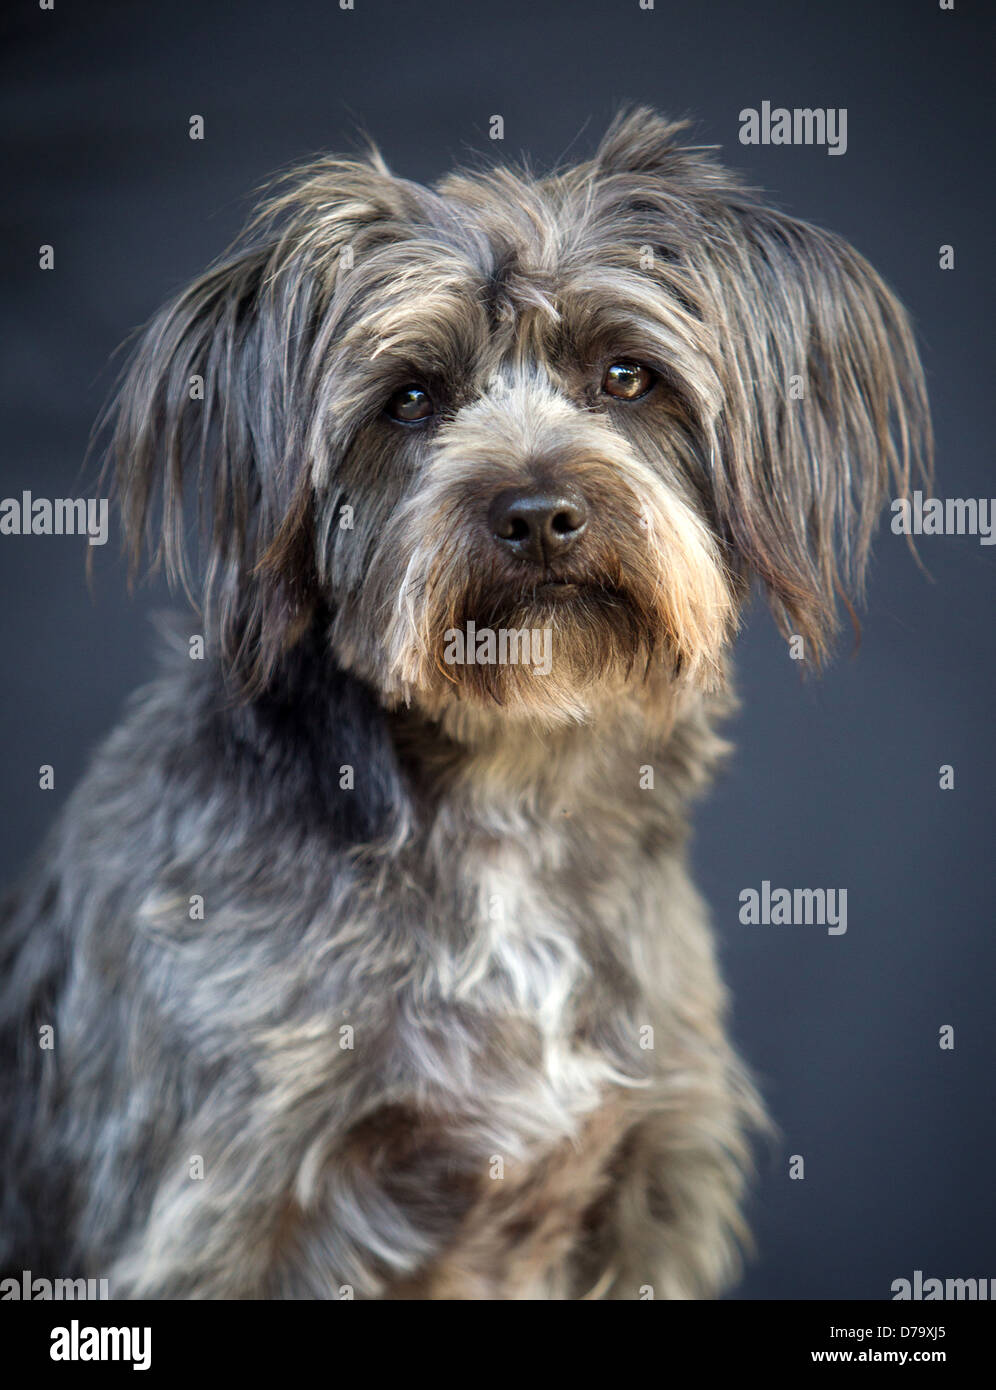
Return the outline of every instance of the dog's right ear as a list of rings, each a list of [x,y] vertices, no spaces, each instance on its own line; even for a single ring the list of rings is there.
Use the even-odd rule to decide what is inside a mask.
[[[322,160],[289,174],[265,202],[234,249],[159,312],[144,331],[105,421],[113,431],[107,467],[120,505],[131,577],[137,573],[143,552],[196,602],[202,599],[206,627],[230,667],[250,686],[263,684],[281,655],[306,630],[318,600],[313,547],[312,418],[329,321],[352,247],[357,255],[399,215],[397,184],[374,151],[368,161]],[[191,564],[189,534],[198,530],[202,552],[196,565]]]

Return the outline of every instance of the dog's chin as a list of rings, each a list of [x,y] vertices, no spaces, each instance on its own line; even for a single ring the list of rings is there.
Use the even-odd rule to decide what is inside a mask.
[[[462,709],[547,728],[590,722],[626,693],[659,703],[664,692],[680,678],[681,664],[665,633],[650,626],[636,601],[623,590],[595,584],[576,578],[549,578],[524,587],[470,596],[452,608],[446,622],[417,651],[413,642],[403,688],[404,701],[436,716]]]

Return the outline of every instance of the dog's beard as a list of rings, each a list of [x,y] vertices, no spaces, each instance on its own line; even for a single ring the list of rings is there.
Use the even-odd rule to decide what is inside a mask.
[[[689,506],[637,469],[625,487],[616,476],[602,501],[612,521],[589,540],[582,557],[527,577],[514,565],[497,559],[487,546],[474,546],[452,493],[413,505],[394,558],[404,561],[404,572],[387,631],[388,692],[429,708],[456,700],[551,724],[586,720],[601,702],[626,688],[680,682],[710,689],[721,683],[723,651],[734,619],[731,589],[708,526]],[[588,476],[585,493],[598,504],[598,479]]]

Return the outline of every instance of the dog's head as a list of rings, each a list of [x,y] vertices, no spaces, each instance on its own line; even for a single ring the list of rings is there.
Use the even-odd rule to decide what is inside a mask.
[[[858,591],[877,513],[890,486],[903,493],[930,446],[921,368],[904,311],[867,263],[839,238],[765,208],[705,153],[676,143],[678,128],[641,109],[616,122],[591,161],[541,179],[505,168],[451,176],[432,190],[392,176],[380,159],[318,161],[294,175],[272,194],[238,248],[164,310],[147,330],[118,401],[114,458],[132,555],[153,527],[170,573],[185,578],[183,489],[192,476],[207,524],[206,607],[226,661],[250,686],[264,684],[303,632],[321,624],[334,659],[368,679],[388,701],[489,703],[547,721],[583,717],[597,699],[634,682],[715,683],[752,577],[765,587],[783,631],[801,636],[813,662],[827,651],[839,601]],[[471,624],[494,633],[549,632],[549,669],[527,660],[478,659],[458,641]]]

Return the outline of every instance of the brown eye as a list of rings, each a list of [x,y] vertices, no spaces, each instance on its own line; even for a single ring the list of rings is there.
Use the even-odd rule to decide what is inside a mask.
[[[602,384],[603,392],[617,399],[630,401],[637,400],[648,392],[654,382],[654,375],[650,370],[636,363],[620,362],[609,366]]]
[[[433,402],[427,393],[419,387],[413,385],[402,388],[391,397],[387,406],[387,412],[395,420],[406,423],[416,423],[427,419],[434,414]]]

